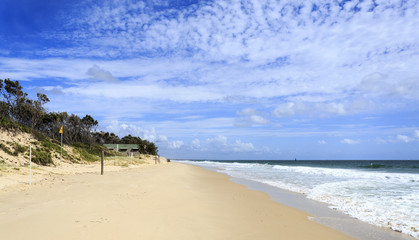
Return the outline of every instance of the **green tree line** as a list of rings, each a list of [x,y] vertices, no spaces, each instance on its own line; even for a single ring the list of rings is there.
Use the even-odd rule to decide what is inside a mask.
[[[51,101],[45,94],[37,93],[37,100],[30,99],[19,82],[8,79],[0,80],[0,118],[11,120],[28,127],[53,139],[60,140],[60,135],[59,130],[63,125],[63,142],[70,145],[83,145],[88,146],[89,150],[100,144],[111,143],[138,144],[141,153],[148,154],[157,155],[158,149],[154,143],[130,135],[120,138],[113,133],[105,132],[97,132],[98,121],[88,114],[82,118],[77,115],[64,112],[48,112],[43,105]]]

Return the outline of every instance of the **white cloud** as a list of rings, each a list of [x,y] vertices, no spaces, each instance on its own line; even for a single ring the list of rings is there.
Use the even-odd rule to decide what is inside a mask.
[[[181,148],[184,144],[184,143],[185,142],[179,140],[175,141],[169,142],[168,147],[170,149],[177,149]]]
[[[396,97],[392,101],[403,102],[405,98],[417,99],[419,88],[417,64],[418,60],[416,40],[419,36],[416,27],[419,23],[416,1],[405,1],[394,4],[390,2],[380,2],[375,5],[366,2],[357,4],[358,11],[352,11],[348,6],[355,3],[346,2],[342,8],[337,2],[317,1],[291,1],[269,2],[256,1],[234,2],[214,1],[179,7],[169,4],[166,11],[153,11],[157,3],[124,1],[95,3],[81,8],[70,22],[68,34],[56,33],[54,37],[74,40],[74,46],[67,49],[56,49],[40,50],[45,58],[10,59],[6,58],[0,59],[0,71],[11,78],[20,79],[64,78],[72,83],[86,80],[85,72],[100,80],[128,79],[126,88],[109,83],[86,83],[62,89],[70,95],[80,94],[84,97],[108,96],[116,99],[140,97],[160,101],[194,102],[219,101],[236,96],[246,99],[263,99],[269,107],[277,103],[274,115],[278,117],[294,116],[314,109],[322,114],[335,115],[353,114],[372,109],[374,104],[389,96]],[[248,121],[266,125],[266,117],[259,115]],[[103,58],[99,62],[88,59]],[[58,58],[63,55],[71,57]]]
[[[172,14],[162,11],[153,11],[155,3],[119,1],[111,3],[103,2],[84,7],[69,25],[74,32],[69,31],[71,39],[79,39],[75,45],[81,45],[80,49],[70,49],[72,56],[93,56],[102,53],[133,59],[129,60],[102,62],[97,63],[119,78],[129,76],[146,83],[136,85],[147,90],[151,88],[149,81],[161,81],[181,77],[185,82],[181,85],[187,89],[190,85],[210,87],[214,97],[191,98],[190,101],[212,101],[233,95],[255,98],[268,98],[298,96],[322,93],[325,105],[319,107],[331,114],[341,114],[352,113],[343,102],[336,101],[336,95],[344,99],[351,96],[351,90],[361,89],[370,92],[380,91],[394,85],[393,92],[412,96],[417,92],[416,65],[418,59],[415,42],[419,35],[415,30],[419,22],[414,1],[405,1],[395,5],[389,2],[380,2],[376,5],[367,3],[357,3],[358,12],[347,7],[343,8],[336,3],[312,1],[298,2],[293,1],[263,2],[254,1],[227,3],[221,1],[205,2],[179,8],[168,6]],[[87,69],[81,72],[69,65],[68,69],[51,64],[60,72],[64,71],[60,77],[72,74],[80,79],[80,73],[85,73]],[[276,112],[277,116],[293,116],[299,111],[296,105],[290,109],[279,107]],[[42,66],[36,70],[30,69],[23,74],[27,78],[51,75],[43,70]],[[173,53],[155,61],[136,57],[145,53],[152,56],[161,53]],[[19,76],[15,65],[12,69],[6,72]],[[172,68],[180,63],[184,66],[176,72]],[[372,83],[383,80],[389,82],[378,86]],[[88,36],[95,41],[84,41]],[[346,2],[345,7],[355,3]],[[168,86],[159,85],[162,89]]]
[[[376,72],[368,75],[362,80],[358,87],[359,89],[363,91],[367,94],[374,94],[380,96],[380,95],[388,97],[396,97],[414,99],[419,97],[419,78],[416,76],[406,75],[408,76],[401,77],[397,75],[390,76],[380,73]]]
[[[364,91],[375,92],[379,92],[383,90],[384,89],[385,81],[388,76],[378,72],[374,72],[376,73],[369,74],[366,76],[364,78],[360,83],[358,88]]]
[[[201,147],[200,142],[200,140],[196,138],[196,139],[193,140],[191,144],[192,148],[197,149],[199,149]]]
[[[230,143],[227,138],[228,137],[222,136],[218,136],[214,138],[208,138],[204,143],[203,149],[207,151],[231,152],[250,152],[255,150],[255,148],[253,144],[249,142],[249,143],[242,142],[241,140],[237,140],[233,143]]]
[[[12,43],[23,48],[16,54],[4,49],[8,45],[0,46],[0,52],[11,57],[0,57],[0,72],[11,79],[28,81],[24,85],[43,88],[54,95],[54,102],[48,105],[52,111],[66,111],[80,113],[93,113],[106,119],[124,119],[125,125],[119,124],[113,129],[123,135],[129,133],[160,142],[162,147],[182,150],[192,148],[202,151],[242,151],[255,149],[248,136],[272,136],[276,126],[283,126],[281,136],[315,136],[321,138],[327,134],[338,134],[335,130],[323,126],[313,127],[317,122],[296,125],[278,118],[297,116],[312,120],[316,117],[349,115],[363,113],[375,117],[378,113],[389,117],[394,109],[407,112],[417,110],[419,97],[418,38],[419,14],[417,0],[377,1],[295,1],[291,0],[271,1],[202,1],[189,5],[182,1],[141,1],[121,0],[80,3],[75,12],[66,14],[66,23],[60,32],[42,32],[39,42],[49,43],[51,38],[61,43],[59,49],[48,46],[37,48],[28,42]],[[419,132],[413,137],[406,130],[396,131],[398,125],[390,130],[388,141],[408,141],[419,136]],[[342,143],[357,144],[359,140],[343,139]],[[180,121],[185,115],[202,117]],[[350,130],[344,129],[339,134],[350,137]],[[255,127],[253,133],[251,128],[230,128],[235,125],[241,127]],[[177,139],[169,142],[167,135]],[[159,135],[154,128],[165,134]],[[226,137],[213,138],[219,134]],[[369,126],[360,126],[366,131]],[[45,86],[45,78],[50,86]]]
[[[360,140],[355,140],[346,138],[346,139],[341,140],[341,143],[347,144],[351,144],[351,145],[355,144],[359,144],[360,142]]]
[[[307,109],[305,105],[301,103],[288,102],[288,103],[278,105],[273,112],[273,114],[277,117],[286,117],[295,115],[296,113],[300,113],[306,111],[306,109]]]
[[[251,108],[246,108],[241,111],[237,113],[240,115],[257,115],[258,113],[255,109]]]
[[[252,143],[244,143],[239,140],[237,140],[233,145],[233,150],[236,152],[247,152],[255,150],[255,149]]]
[[[111,82],[116,82],[118,81],[110,72],[103,69],[98,66],[99,65],[94,64],[91,68],[88,69],[87,74],[87,75],[91,76],[92,79],[97,80]]]
[[[167,136],[158,134],[154,128],[148,129],[144,129],[133,124],[129,124],[121,123],[118,121],[114,120],[106,127],[106,131],[112,132],[121,137],[125,136],[129,134],[155,143],[158,147],[160,151],[164,151],[168,149],[171,150],[178,150],[185,146],[185,143],[181,140],[169,140]],[[199,140],[197,139],[192,142],[193,148],[199,148]]]
[[[239,112],[238,111],[238,115],[242,115],[243,117],[236,118],[235,121],[235,126],[240,127],[250,127],[254,125],[265,125],[270,123],[270,121],[264,117],[259,115],[262,113],[260,113],[254,109],[250,108],[246,108]]]
[[[376,143],[381,144],[385,144],[389,142],[388,140],[381,138],[377,138],[375,139]]]
[[[306,105],[305,103],[299,103],[289,102],[287,103],[281,104],[277,106],[273,112],[274,116],[278,117],[279,118],[292,116],[297,114],[301,114],[309,111],[310,110]]]
[[[255,115],[251,115],[250,118],[251,121],[256,124],[268,124],[269,122],[270,121],[265,118],[261,116]]]
[[[395,143],[402,142],[407,143],[419,140],[419,130],[413,130],[413,134],[409,136],[409,135],[400,134],[389,136],[388,135],[387,139],[378,138],[377,141],[379,143]]]
[[[363,99],[358,99],[353,101],[335,102],[288,102],[283,104],[279,104],[273,111],[273,115],[279,118],[292,116],[297,115],[310,115],[314,116],[335,115],[344,115],[353,114],[365,111],[371,109],[375,104],[371,101]]]
[[[133,124],[125,124],[115,120],[110,123],[105,129],[105,131],[113,132],[119,136],[125,136],[129,134],[133,136],[137,136],[143,139],[155,142],[158,147],[160,152],[175,151],[190,153],[190,152],[213,153],[240,153],[251,152],[256,150],[253,144],[249,142],[244,142],[240,140],[235,140],[235,142],[230,142],[227,137],[220,135],[213,138],[208,138],[203,141],[197,138],[194,139],[188,144],[181,140],[171,140],[166,136],[158,134],[154,128],[150,129],[144,129]]]
[[[397,141],[408,143],[409,142],[414,141],[414,139],[410,137],[405,135],[399,135],[401,134],[397,135],[396,140],[397,138]]]
[[[320,140],[319,139],[318,144],[323,145],[324,145],[328,143],[324,140]]]
[[[173,86],[166,84],[145,84],[140,81],[131,81],[129,82],[124,82],[121,84],[109,84],[97,83],[82,87],[71,87],[64,90],[65,93],[76,95],[95,97],[105,96],[108,98],[118,99],[137,98],[144,98],[156,101],[163,101],[167,100],[184,103],[186,102],[209,101],[215,101],[221,99],[222,95],[211,89],[203,86]]]
[[[227,137],[223,136],[218,136],[214,138],[210,138],[206,139],[205,144],[211,149],[217,149],[221,151],[223,151],[228,146]]]
[[[120,121],[114,120],[109,125],[105,127],[105,131],[112,132],[121,137],[129,135],[136,136],[146,140],[159,143],[160,142],[167,142],[168,140],[166,136],[158,134],[154,128],[148,129],[144,129],[133,124],[127,124],[118,122]]]

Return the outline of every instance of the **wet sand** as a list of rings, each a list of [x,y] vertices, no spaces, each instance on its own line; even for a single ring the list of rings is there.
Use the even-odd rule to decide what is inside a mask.
[[[379,227],[356,219],[339,211],[330,208],[327,204],[309,199],[305,195],[292,192],[253,181],[235,178],[232,178],[232,181],[246,186],[250,189],[265,192],[275,201],[281,204],[304,211],[312,216],[310,220],[323,224],[346,234],[360,240],[414,240],[416,239],[408,235],[391,230],[391,229]]]

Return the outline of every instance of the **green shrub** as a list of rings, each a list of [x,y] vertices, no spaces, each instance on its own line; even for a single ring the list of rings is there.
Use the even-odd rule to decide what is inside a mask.
[[[49,140],[45,138],[41,140],[41,142],[42,146],[48,149],[56,151],[58,153],[62,152],[61,151],[61,146],[53,143]],[[65,150],[63,148],[63,155]]]
[[[89,153],[86,149],[79,147],[74,146],[74,150],[78,152],[82,157],[82,159],[86,160],[87,161],[92,162],[100,160],[100,159],[99,155],[94,155]]]
[[[46,166],[47,165],[53,164],[53,161],[50,153],[39,149],[34,149],[34,151],[32,153],[32,162],[42,165]]]
[[[92,154],[100,156],[102,151],[106,152],[105,153],[105,155],[110,155],[110,153],[107,148],[102,145],[96,144],[95,144],[91,146],[89,153]]]
[[[15,154],[11,151],[10,150],[7,146],[2,143],[0,143],[0,149],[1,149],[5,152],[10,155],[14,155]]]
[[[44,137],[40,137],[42,138],[38,138],[41,143],[42,149],[47,152],[52,153],[50,152],[54,151],[58,154],[61,155],[61,147],[60,145],[55,143],[49,139]],[[62,149],[62,155],[63,159],[71,160],[71,159],[68,153],[65,149]]]
[[[26,152],[29,148],[28,146],[20,145],[19,143],[15,143],[15,147],[14,145],[15,150],[14,154],[16,157],[19,153],[23,153]]]
[[[91,146],[78,142],[77,142],[72,144],[72,145],[77,152],[81,155],[82,159],[83,159],[90,162],[99,161],[101,157],[101,152],[104,151],[104,155],[107,156],[114,156],[119,153],[112,150],[108,150],[107,148],[102,145],[98,144],[94,144]]]
[[[2,117],[0,117],[0,128],[6,129],[7,130],[11,130],[18,129],[22,131],[22,132],[31,133],[34,131],[30,128],[26,126],[19,124],[13,120],[8,118]]]
[[[74,147],[86,149],[87,148],[89,148],[89,146],[85,144],[78,142],[76,142],[72,144]]]

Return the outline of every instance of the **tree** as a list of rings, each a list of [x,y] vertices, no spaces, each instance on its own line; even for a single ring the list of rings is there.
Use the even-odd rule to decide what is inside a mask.
[[[37,129],[38,125],[42,122],[42,117],[46,112],[43,105],[50,101],[45,94],[38,93],[36,101],[27,98],[28,94],[22,91],[22,87],[18,81],[13,81],[9,79],[1,80],[0,78],[0,94],[4,101],[0,101],[0,116],[13,119],[17,122],[32,128],[33,129]]]
[[[138,144],[139,146],[139,152],[145,154],[157,155],[158,153],[158,149],[155,145],[155,144],[146,140],[144,140],[138,137],[134,137],[130,135],[129,135],[127,136],[126,136],[121,139],[121,143],[126,144]]]
[[[98,125],[98,121],[89,115],[86,115],[81,121],[83,131],[88,141],[89,146],[90,150],[94,141],[92,132],[97,129],[92,129],[94,128]]]
[[[9,79],[0,80],[0,117],[9,119],[43,133],[52,138],[58,140],[60,139],[59,129],[62,125],[64,127],[63,142],[70,144],[74,144],[79,142],[88,145],[92,151],[92,146],[95,142],[100,144],[109,143],[116,143],[139,144],[139,152],[143,153],[156,155],[158,150],[154,143],[130,135],[126,136],[121,139],[113,133],[106,132],[95,132],[99,122],[88,114],[81,118],[74,114],[69,115],[67,112],[56,112],[48,113],[44,107],[50,100],[45,94],[37,93],[37,100],[28,99],[28,94],[23,91],[23,88],[18,81],[13,81]]]
[[[32,120],[32,124],[33,128],[37,127],[37,128],[41,127],[38,125],[42,124],[42,115],[43,117],[46,113],[44,106],[47,103],[51,101],[49,99],[45,94],[37,93],[37,100],[33,102],[34,112],[33,110]]]
[[[52,138],[56,138],[56,140],[59,136],[59,132],[58,134],[59,129],[61,126],[61,122],[60,113],[50,112],[52,113],[45,113],[41,118],[41,122],[39,127],[39,131],[44,132],[48,136]]]
[[[34,101],[30,99],[24,99],[24,102],[18,105],[17,108],[16,119],[21,123],[33,129],[39,130],[40,126],[41,123],[42,125],[42,116],[46,114],[46,112],[43,106],[45,104],[50,101],[49,100],[48,98],[45,94],[37,93],[37,97],[38,99]]]
[[[22,92],[22,87],[19,82],[20,81],[13,81],[9,79],[5,79],[4,82],[4,90],[3,87],[3,80],[2,83],[2,94],[8,107],[9,116],[13,119],[17,121],[18,121],[18,111],[19,107],[26,102],[27,93]]]
[[[102,132],[96,132],[94,133],[94,137],[96,141],[96,143],[103,144],[117,144],[121,141],[119,137],[113,133],[106,132],[100,131]]]
[[[3,81],[4,80],[0,79],[0,117],[7,118],[9,118],[9,105],[4,101],[3,100],[4,96],[4,92],[3,85],[4,87]]]
[[[0,101],[0,117],[7,118],[9,118],[9,107],[7,103],[2,101]]]
[[[80,117],[74,114],[71,114],[68,118],[68,119],[64,125],[65,130],[66,129],[65,133],[67,136],[69,140],[69,143],[79,142],[83,142],[82,135],[82,123]]]

